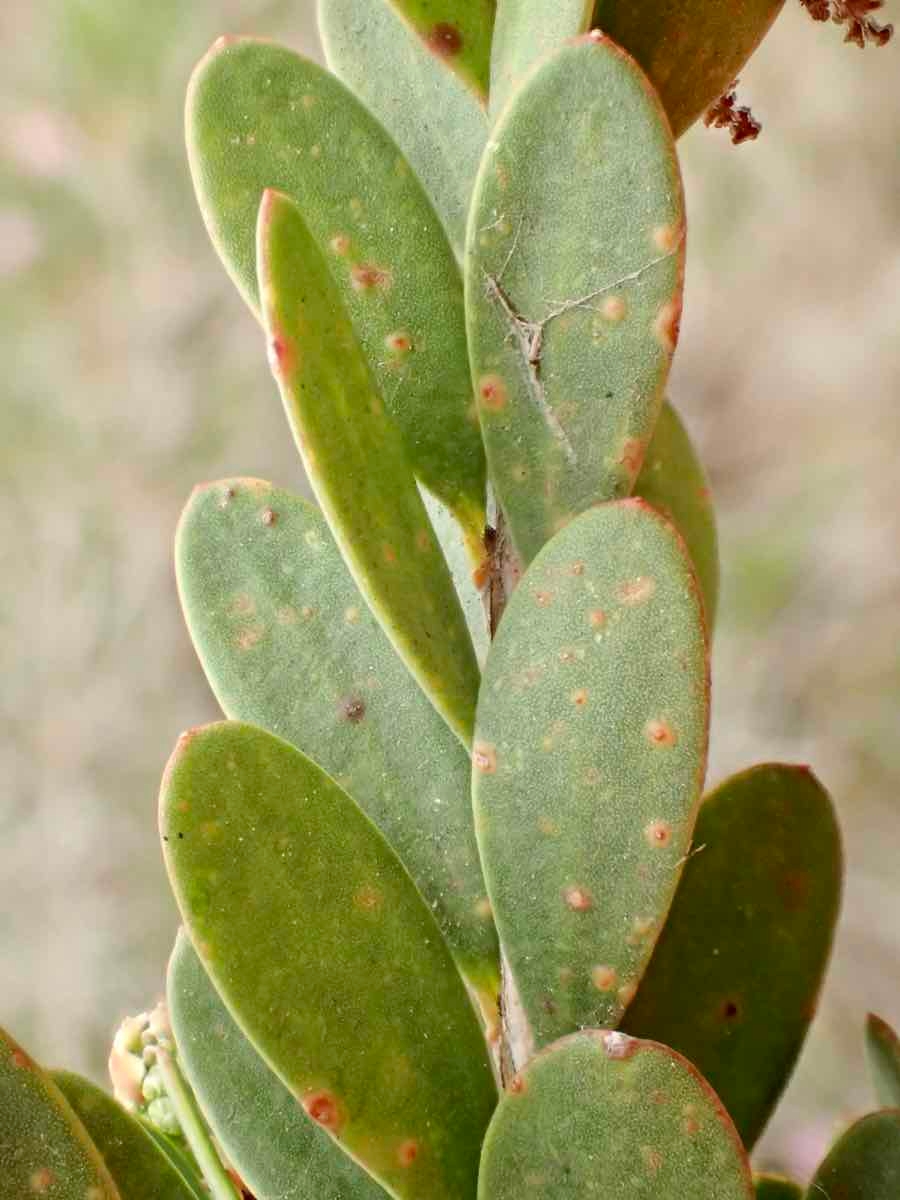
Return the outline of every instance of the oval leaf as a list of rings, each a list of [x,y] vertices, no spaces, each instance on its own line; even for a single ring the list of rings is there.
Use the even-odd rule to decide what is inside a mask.
[[[713,1091],[688,1062],[661,1045],[633,1040],[621,1034],[589,1030],[569,1037],[541,1052],[513,1082],[497,1109],[485,1139],[478,1200],[580,1200],[589,1196],[612,1200],[745,1200],[753,1196],[749,1168],[735,1131]]]
[[[715,513],[705,472],[684,425],[675,409],[666,401],[649,446],[634,492],[669,519],[684,538],[700,582],[708,628],[713,629],[718,605],[719,581],[718,538]]]
[[[394,8],[422,40],[429,52],[440,60],[483,100],[487,98],[490,75],[491,38],[496,0],[392,0]]]
[[[781,1176],[767,1175],[756,1175],[754,1179],[756,1194],[756,1200],[802,1200],[803,1191],[800,1186]]]
[[[492,481],[507,518],[518,554],[525,564],[564,523],[594,503],[626,496],[633,488],[661,406],[680,321],[684,252],[684,209],[678,165],[669,128],[652,88],[631,59],[606,39],[589,36],[568,44],[544,61],[504,111],[485,154],[474,193],[467,254],[466,287],[471,364]]]
[[[233,479],[196,488],[183,514],[176,539],[176,568],[183,613],[204,669],[225,715],[260,726],[295,745],[322,766],[364,809],[396,851],[431,907],[461,970],[495,1011],[499,952],[487,902],[472,821],[469,756],[410,676],[359,595],[320,513],[308,502],[259,480]]]
[[[119,1200],[119,1194],[100,1155],[80,1121],[56,1085],[8,1035],[0,1029],[0,1194],[12,1200],[46,1194],[56,1200]]]
[[[623,1019],[623,1030],[667,1043],[692,1061],[719,1094],[748,1149],[754,1145],[787,1083],[812,1018],[829,956],[840,903],[843,870],[840,836],[830,797],[807,769],[774,764],[755,767],[726,781],[703,802],[694,835],[694,851],[685,868],[675,899],[636,998]]]
[[[594,0],[498,0],[492,47],[490,102],[489,109],[492,117],[496,117],[536,63],[567,40],[585,33],[590,28]]]
[[[442,222],[450,242],[459,258],[463,253],[471,193],[488,132],[486,113],[472,92],[425,48],[420,38],[407,27],[388,0],[319,0],[319,26],[328,67],[351,89],[393,137],[417,175]]]
[[[325,259],[404,442],[415,475],[452,510],[471,538],[478,539],[483,530],[485,471],[483,448],[473,418],[471,385],[467,369],[462,283],[452,250],[422,188],[392,140],[349,91],[328,72],[285,48],[246,39],[221,39],[198,66],[190,83],[186,117],[189,158],[198,199],[213,243],[247,303],[260,315],[255,242],[258,209],[266,188],[281,189],[298,203],[318,250]]]
[[[170,1014],[181,1063],[211,1129],[232,1164],[258,1200],[299,1200],[336,1196],[343,1200],[384,1200],[385,1193],[368,1174],[337,1147],[332,1139],[306,1116],[296,1098],[258,1056],[231,1017],[206,974],[185,932],[180,930],[168,970],[168,997]]]
[[[680,135],[729,88],[783,7],[784,0],[658,0],[651,4],[622,0],[597,0],[595,24],[633,55],[647,73],[660,95],[676,136]]]
[[[204,1193],[188,1184],[141,1126],[115,1100],[93,1084],[70,1072],[54,1072],[52,1078],[81,1121],[101,1155],[122,1196],[130,1200],[198,1200]]]
[[[886,1107],[900,1107],[900,1042],[894,1029],[881,1018],[873,1014],[869,1014],[866,1027],[866,1051],[869,1069],[879,1103]]]
[[[161,830],[169,876],[191,938],[213,983],[250,1042],[314,1120],[396,1197],[455,1200],[474,1191],[480,1143],[496,1098],[488,1053],[473,1009],[435,921],[403,867],[376,829],[340,788],[311,761],[284,742],[250,725],[218,724],[183,736],[170,760],[161,795]]]
[[[356,583],[391,642],[440,713],[464,743],[470,739],[479,672],[467,626],[452,580],[406,459],[400,437],[385,408],[327,266],[293,201],[279,193],[266,191],[259,215],[258,259],[271,363],[306,470],[333,534]]]
[[[868,1115],[857,1122],[839,1139],[815,1174],[807,1192],[807,1200],[879,1200],[895,1200],[900,1193],[900,1110],[890,1109]]]
[[[639,500],[600,506],[579,517],[543,549],[513,594],[487,660],[477,717],[473,780],[477,835],[499,934],[537,1045],[581,1027],[615,1024],[633,994],[668,910],[691,839],[705,771],[708,716],[707,649],[697,585],[684,548],[673,528]]]

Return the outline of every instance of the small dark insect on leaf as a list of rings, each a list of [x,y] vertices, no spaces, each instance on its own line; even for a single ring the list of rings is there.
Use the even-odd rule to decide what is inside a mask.
[[[738,145],[744,142],[754,140],[759,136],[762,126],[754,117],[749,107],[738,106],[736,93],[737,79],[732,86],[707,112],[704,117],[704,122],[707,127],[724,128],[729,130],[733,144]]]
[[[884,0],[800,0],[802,5],[814,20],[821,21],[831,20],[836,24],[846,26],[845,41],[850,42],[862,48],[867,44],[884,47],[893,37],[893,26],[883,25],[872,18],[871,14],[883,8]]]

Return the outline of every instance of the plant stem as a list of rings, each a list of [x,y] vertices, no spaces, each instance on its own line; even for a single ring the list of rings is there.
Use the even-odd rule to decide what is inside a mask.
[[[195,1097],[176,1062],[169,1053],[160,1048],[157,1052],[157,1059],[169,1099],[174,1108],[183,1132],[202,1172],[214,1200],[240,1200],[240,1194],[227,1173],[213,1145]]]

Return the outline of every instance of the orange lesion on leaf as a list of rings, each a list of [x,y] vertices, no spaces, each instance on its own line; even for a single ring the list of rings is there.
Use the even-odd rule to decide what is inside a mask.
[[[355,291],[362,293],[369,293],[377,290],[384,291],[389,290],[393,282],[391,272],[386,269],[370,263],[360,263],[353,266],[351,270],[351,283]]]
[[[497,754],[496,747],[484,742],[475,742],[472,759],[474,767],[482,774],[495,774],[497,769]]]
[[[571,885],[564,890],[563,897],[568,908],[575,912],[587,912],[593,908],[593,896],[588,888],[578,885]]]
[[[333,1093],[324,1089],[309,1093],[303,1097],[302,1104],[308,1116],[316,1123],[336,1135],[340,1130],[343,1124],[343,1118],[338,1101]]]
[[[463,49],[463,36],[458,27],[448,22],[439,22],[433,26],[427,34],[426,41],[429,48],[440,57],[447,58],[457,57]]]
[[[419,1143],[414,1139],[407,1139],[399,1145],[397,1152],[397,1160],[400,1166],[404,1168],[410,1167],[417,1160],[419,1153]]]

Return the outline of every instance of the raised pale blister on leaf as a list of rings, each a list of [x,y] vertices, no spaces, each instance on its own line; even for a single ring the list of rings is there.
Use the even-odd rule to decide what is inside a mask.
[[[581,1200],[589,1196],[612,1200],[748,1200],[754,1196],[748,1164],[737,1134],[717,1096],[690,1063],[664,1046],[612,1032],[586,1030],[555,1043],[538,1055],[510,1084],[497,1109],[484,1142],[478,1200]]]
[[[181,930],[169,965],[167,990],[173,1030],[178,1043],[180,1060],[214,1136],[257,1200],[308,1200],[312,1197],[338,1197],[342,1200],[384,1200],[385,1193],[366,1172],[341,1151],[325,1131],[309,1120],[293,1095],[255,1052],[234,1021],[207,976],[186,934]],[[235,1119],[235,1113],[252,1114],[252,1119]]]
[[[498,0],[492,45],[490,101],[489,110],[492,117],[496,117],[533,66],[545,55],[558,48],[563,42],[586,32],[590,27],[594,0]]]
[[[685,427],[675,409],[667,401],[663,407],[633,493],[642,498],[674,524],[685,541],[700,582],[708,628],[713,631],[718,604],[719,574],[718,533],[708,480]]]
[[[652,88],[636,64],[607,39],[590,35],[568,43],[540,63],[503,111],[484,155],[474,193],[467,243],[466,292],[470,361],[492,482],[524,565],[563,524],[595,503],[627,496],[633,489],[661,407],[680,324],[684,264],[685,218],[679,170],[669,126]]]
[[[318,0],[319,28],[328,65],[356,94],[393,137],[420,180],[442,222],[456,254],[462,257],[471,192],[488,133],[486,112],[474,94],[427,49],[420,38],[400,18],[389,0]]]
[[[814,1175],[806,1194],[807,1200],[895,1200],[900,1193],[900,1109],[888,1109],[863,1117],[840,1137]]]
[[[782,9],[785,0],[655,0],[651,3],[637,3],[633,0],[597,0],[594,23],[637,59],[659,92],[676,136],[680,135],[729,88]]]
[[[615,1025],[633,995],[666,917],[691,840],[705,772],[708,720],[707,645],[696,578],[677,531],[640,500],[601,505],[576,519],[543,549],[514,591],[487,660],[479,701],[473,756],[473,788],[477,837],[498,930],[535,1043],[539,1046],[583,1026]]]
[[[398,432],[386,409],[328,268],[296,205],[282,193],[267,191],[259,212],[258,267],[271,364],[310,482],[350,572],[395,649],[448,724],[465,744],[470,738],[479,678],[478,666],[458,596],[417,487]]]
[[[11,1037],[0,1029],[0,1194],[7,1200],[18,1200],[45,1195],[55,1200],[120,1200],[120,1196],[99,1152],[76,1114],[55,1083]]]
[[[330,777],[286,742],[250,725],[226,722],[184,735],[169,762],[160,797],[160,822],[166,865],[188,933],[209,977],[241,1030],[313,1120],[399,1200],[457,1200],[474,1192],[480,1144],[497,1097],[488,1051],[473,1007],[434,918],[403,867],[375,827]]]
[[[260,480],[230,479],[196,488],[184,511],[176,540],[176,572],[184,616],[204,669],[225,715],[260,726],[294,744],[331,774],[373,820],[398,854],[432,909],[461,970],[487,1007],[496,1008],[498,952],[474,835],[468,755],[401,662],[353,583],[321,513],[311,503]]]
[[[259,206],[265,189],[279,189],[297,202],[316,247],[328,267],[392,417],[401,433],[415,476],[452,510],[469,537],[478,540],[484,526],[485,458],[473,410],[467,359],[462,281],[456,259],[427,196],[395,143],[351,92],[327,71],[284,47],[247,39],[221,39],[194,71],[189,90],[186,115],[188,152],[198,201],[214,245],[249,307],[260,316],[255,239]]]
[[[101,1155],[124,1200],[201,1200],[204,1194],[197,1179],[189,1184],[176,1169],[139,1122],[129,1115],[114,1099],[92,1083],[69,1072],[53,1072],[52,1078],[84,1126]]]
[[[694,835],[694,845],[667,920],[637,993],[621,1024],[625,1032],[665,1042],[691,1060],[720,1095],[748,1149],[757,1141],[788,1080],[812,1020],[828,960],[840,905],[843,867],[840,836],[832,803],[826,791],[807,768],[766,763],[730,778],[703,801]]]
[[[482,101],[486,101],[490,82],[490,63],[492,31],[497,0],[390,0],[397,12],[417,34],[430,52],[460,78]]]

